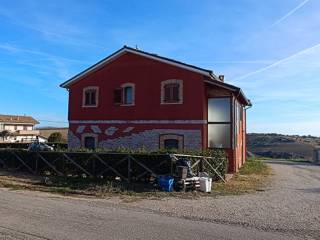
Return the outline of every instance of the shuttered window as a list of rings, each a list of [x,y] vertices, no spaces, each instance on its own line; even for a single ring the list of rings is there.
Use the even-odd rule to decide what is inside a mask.
[[[117,88],[119,89],[115,89],[114,92],[114,103],[117,104],[122,104],[122,88]]]
[[[120,86],[120,88],[115,89],[114,92],[114,104],[124,106],[133,106],[135,102],[135,85],[132,83],[125,83]]]
[[[85,91],[85,98],[84,105],[87,106],[93,106],[97,105],[97,93],[96,89],[88,89],[86,90]]]
[[[179,102],[180,98],[179,93],[179,84],[177,83],[169,83],[164,86],[164,102],[169,103],[175,102]]]

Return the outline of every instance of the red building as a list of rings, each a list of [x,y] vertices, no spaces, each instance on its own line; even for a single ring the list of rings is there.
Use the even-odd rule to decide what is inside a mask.
[[[193,149],[220,148],[225,149],[229,157],[229,172],[235,172],[244,163],[246,155],[246,106],[252,106],[239,87],[224,83],[223,77],[218,77],[211,71],[125,46],[116,52],[65,82],[60,86],[69,90],[69,148],[76,148],[82,147],[115,149],[121,147],[135,149],[142,148],[153,150],[164,148]]]

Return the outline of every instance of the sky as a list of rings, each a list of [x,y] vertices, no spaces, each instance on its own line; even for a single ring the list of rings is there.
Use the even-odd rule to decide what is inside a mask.
[[[320,0],[207,0],[195,1],[183,0],[139,1],[57,0],[53,1],[45,0],[0,0],[0,71],[1,97],[0,114],[21,114],[31,115],[40,120],[42,126],[67,126],[68,95],[66,90],[59,87],[61,83],[122,47],[126,45],[171,58],[212,70],[216,74],[224,74],[226,82],[241,87],[254,106],[248,110],[248,132],[258,132],[309,135],[320,135]]]

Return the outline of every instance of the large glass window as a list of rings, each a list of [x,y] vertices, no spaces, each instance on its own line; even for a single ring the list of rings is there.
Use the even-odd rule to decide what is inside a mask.
[[[210,148],[229,148],[230,146],[230,124],[209,124],[208,127],[208,144]]]
[[[208,101],[208,148],[231,148],[231,98],[209,98]]]
[[[209,98],[208,103],[208,121],[211,122],[230,122],[230,98]]]

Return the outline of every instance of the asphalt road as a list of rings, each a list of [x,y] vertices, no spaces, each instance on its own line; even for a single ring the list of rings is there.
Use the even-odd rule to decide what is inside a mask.
[[[152,239],[156,240],[161,239],[244,239],[306,239],[303,237],[299,237],[295,234],[264,230],[253,227],[248,227],[240,225],[224,224],[204,221],[190,220],[180,217],[173,217],[167,216],[139,208],[103,200],[86,199],[66,198],[48,194],[24,191],[11,191],[7,189],[0,189],[0,239],[37,239],[91,239]],[[272,164],[276,168],[282,165]],[[211,201],[216,201],[213,197]]]

